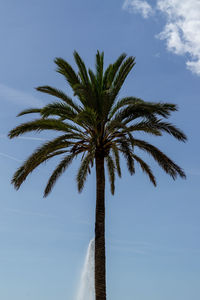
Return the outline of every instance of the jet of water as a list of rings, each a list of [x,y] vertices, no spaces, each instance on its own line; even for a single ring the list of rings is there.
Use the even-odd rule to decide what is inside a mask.
[[[80,284],[79,286],[77,300],[95,300],[94,278],[94,255],[95,243],[94,239],[92,239],[89,244],[83,268],[81,276]]]

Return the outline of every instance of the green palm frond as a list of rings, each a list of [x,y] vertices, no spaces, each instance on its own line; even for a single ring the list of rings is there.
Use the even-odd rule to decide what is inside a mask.
[[[40,131],[48,130],[52,130],[64,132],[71,132],[75,131],[75,133],[78,132],[82,132],[79,128],[75,126],[64,122],[60,120],[52,119],[36,119],[36,120],[29,122],[23,123],[15,128],[9,132],[9,137],[12,138],[22,135],[28,132],[35,131],[42,132]]]
[[[115,189],[115,167],[114,162],[111,156],[108,154],[106,157],[106,161],[109,177],[110,184],[111,194],[114,195]]]
[[[153,157],[155,161],[159,164],[162,169],[174,179],[176,179],[176,178],[178,175],[183,178],[186,178],[186,176],[182,169],[176,164],[168,157],[161,151],[156,147],[142,140],[134,139],[134,145],[140,148],[141,150],[145,151]]]
[[[113,104],[126,78],[135,64],[135,59],[134,57],[130,57],[125,60],[125,61],[121,66],[114,80],[113,87],[113,92],[112,90],[113,98]]]
[[[156,180],[150,168],[147,163],[144,162],[141,158],[134,154],[133,153],[133,157],[139,164],[144,173],[146,173],[148,176],[150,180],[153,184],[155,186],[157,185]]]
[[[123,135],[123,138],[126,134],[128,137],[130,142],[132,142],[133,138],[132,133],[131,135],[131,130],[125,125],[121,122],[119,122],[114,120],[110,122],[106,128],[107,131],[111,133],[114,138],[116,132],[117,136],[119,136],[120,132],[122,137]]]
[[[60,99],[64,101],[64,102],[70,106],[75,110],[78,112],[80,111],[80,106],[76,104],[73,100],[62,91],[58,89],[48,86],[39,86],[41,87],[37,87],[36,90],[50,95]]]
[[[17,190],[25,180],[30,173],[41,164],[46,161],[50,158],[61,154],[66,152],[68,147],[70,147],[72,143],[67,139],[67,135],[63,135],[59,137],[45,143],[40,147],[36,149],[33,153],[14,174],[12,181],[12,182]]]
[[[162,131],[167,133],[171,135],[177,139],[178,140],[185,142],[187,139],[186,135],[178,128],[175,126],[167,122],[164,122],[160,120],[158,120],[156,121],[151,123],[150,126],[152,128],[154,128],[162,132]]]
[[[83,188],[89,171],[89,167],[91,163],[92,163],[94,158],[94,154],[93,154],[89,152],[86,156],[82,161],[76,177],[78,187],[78,191],[81,192]]]
[[[144,101],[142,99],[133,97],[127,97],[123,98],[117,101],[117,102],[113,108],[112,109],[109,115],[109,119],[111,119],[118,110],[124,106],[133,105],[137,105],[139,103],[144,103]]]
[[[126,161],[128,169],[131,175],[133,175],[135,173],[134,160],[132,156],[132,151],[130,142],[124,138],[125,139],[120,138],[122,139],[117,139],[116,141],[119,145],[120,146],[120,150],[122,153]]]
[[[66,156],[61,160],[61,161],[53,172],[49,179],[44,192],[44,197],[48,196],[48,195],[51,191],[55,184],[58,179],[66,169],[72,162],[74,158],[77,155],[73,154],[71,154]]]
[[[18,117],[24,115],[32,113],[40,113],[41,112],[41,108],[30,108],[25,110],[24,110],[17,115]]]
[[[130,132],[139,131],[140,131],[157,136],[161,136],[162,134],[160,128],[156,128],[158,127],[154,126],[154,122],[150,120],[147,120],[143,121],[136,123],[135,124],[128,127],[127,127]]]
[[[40,110],[42,117],[46,118],[50,116],[57,116],[61,118],[63,120],[67,119],[72,120],[77,116],[77,112],[71,107],[65,103],[54,102],[47,105]]]
[[[93,128],[94,131],[97,124],[97,115],[95,111],[91,108],[89,107],[85,107],[84,110],[83,110],[78,114],[77,115],[74,119],[75,123],[77,121],[78,123],[83,124],[87,124],[88,126]]]
[[[121,177],[121,172],[120,161],[119,150],[115,144],[114,142],[112,145],[112,149],[113,155],[115,159],[115,163],[117,172],[119,177]]]
[[[109,90],[111,84],[110,84],[109,80],[109,76],[111,72],[112,68],[113,70],[113,66],[111,63],[107,68],[104,73],[103,80],[103,90]],[[112,81],[111,82],[112,84]]]
[[[156,120],[155,116],[161,116],[165,118],[167,118],[170,116],[171,112],[177,110],[177,109],[176,105],[172,104],[164,103],[158,103],[142,102],[138,102],[140,103],[130,105],[124,108],[123,108],[119,111],[113,116],[113,120],[116,120],[122,122],[126,124],[131,121],[133,121],[137,118],[142,117],[144,117],[151,120]]]
[[[109,65],[109,66],[106,71],[104,77],[104,84],[106,87],[106,89],[110,88],[111,86],[112,85],[117,73],[118,73],[120,67],[126,57],[126,54],[124,53],[119,56],[119,57],[113,64]]]
[[[90,79],[91,84],[91,88],[93,91],[94,96],[97,97],[98,97],[99,94],[97,93],[99,93],[98,88],[98,82],[96,77],[94,73],[90,68],[88,71],[88,72]]]
[[[96,78],[98,83],[98,87],[99,93],[102,89],[103,85],[103,74],[104,58],[104,54],[102,51],[101,55],[99,51],[97,51],[96,58]]]
[[[64,76],[71,87],[73,90],[74,85],[79,84],[80,82],[78,75],[76,73],[68,62],[61,58],[56,58],[54,61],[56,64],[58,68],[57,67],[57,72],[63,75]]]
[[[89,80],[87,70],[85,65],[82,59],[78,53],[79,52],[74,51],[74,58],[78,67],[79,71],[79,75],[83,84],[87,86],[88,86],[89,82]]]

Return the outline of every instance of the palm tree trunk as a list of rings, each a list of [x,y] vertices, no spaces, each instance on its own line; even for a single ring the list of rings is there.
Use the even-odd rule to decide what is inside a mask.
[[[104,157],[100,155],[96,155],[96,160],[95,158],[96,166],[96,211],[95,234],[95,286],[96,300],[106,300],[106,268],[105,245],[105,180],[104,161]]]

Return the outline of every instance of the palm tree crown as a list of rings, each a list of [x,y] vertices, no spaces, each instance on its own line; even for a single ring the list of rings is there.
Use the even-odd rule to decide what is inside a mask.
[[[37,119],[22,124],[10,131],[9,137],[13,138],[28,132],[34,131],[53,130],[62,133],[58,137],[45,143],[32,154],[14,174],[12,182],[17,190],[30,173],[40,164],[57,155],[62,155],[61,160],[53,172],[49,179],[44,192],[44,196],[48,195],[59,177],[77,156],[81,153],[81,164],[77,174],[78,191],[83,189],[86,178],[94,162],[96,156],[101,156],[105,158],[108,171],[112,195],[114,194],[115,186],[115,175],[121,176],[120,161],[121,154],[126,160],[128,169],[131,175],[135,173],[135,162],[137,162],[155,186],[156,180],[149,165],[134,152],[135,147],[149,153],[162,169],[174,179],[178,176],[185,178],[183,170],[161,151],[150,143],[135,137],[137,131],[148,133],[159,137],[165,132],[182,141],[186,140],[185,134],[173,125],[165,121],[173,111],[177,110],[176,105],[169,103],[151,103],[138,98],[132,97],[119,98],[119,92],[127,76],[135,64],[135,58],[122,55],[104,71],[104,54],[97,51],[95,72],[87,68],[79,55],[75,50],[74,57],[78,69],[77,73],[68,62],[61,58],[56,58],[57,71],[64,76],[74,93],[77,99],[72,99],[61,90],[48,86],[37,87],[38,91],[54,96],[57,100],[41,108],[33,108],[22,111],[19,116],[32,113],[40,115]]]

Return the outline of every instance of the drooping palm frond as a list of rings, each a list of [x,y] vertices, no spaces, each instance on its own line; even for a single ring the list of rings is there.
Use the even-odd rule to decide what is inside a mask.
[[[153,157],[155,161],[159,164],[162,169],[174,179],[176,179],[176,178],[178,175],[183,178],[186,178],[186,176],[183,170],[168,157],[161,151],[156,147],[142,140],[134,139],[134,145],[138,147],[142,150],[145,151]]]
[[[66,123],[60,120],[52,119],[48,118],[50,119],[37,119],[33,121],[24,123],[18,126],[12,130],[10,131],[9,136],[11,138],[16,137],[25,133],[33,131],[37,131],[40,132],[46,130],[53,130],[63,132],[73,132],[73,131],[82,133],[82,131],[77,127],[68,123]]]
[[[41,108],[30,108],[25,110],[24,110],[17,115],[18,116],[20,116],[33,113],[40,113],[41,112]]]
[[[152,129],[154,128],[160,131],[161,132],[165,132],[171,135],[178,140],[185,142],[187,140],[186,136],[180,129],[173,125],[167,122],[164,122],[160,120],[156,120],[158,121],[151,122],[150,126]]]
[[[165,118],[169,117],[171,112],[176,110],[177,109],[175,105],[171,104],[163,103],[157,103],[141,102],[137,102],[139,103],[131,104],[129,105],[116,112],[117,113],[113,116],[113,120],[114,120],[125,123],[126,124],[138,118],[143,117],[144,117],[151,120],[155,120],[155,116],[161,116]]]
[[[58,179],[67,168],[72,162],[76,154],[70,154],[66,156],[61,160],[61,161],[53,172],[49,179],[44,192],[44,197],[48,196],[48,195],[51,191],[53,187]]]
[[[122,153],[126,161],[128,169],[131,175],[133,175],[135,172],[134,160],[132,154],[131,144],[130,141],[125,139],[126,138],[121,138],[123,139],[119,139],[115,141],[120,145],[120,150]]]
[[[83,188],[89,171],[89,167],[92,162],[93,162],[94,158],[94,154],[89,152],[86,156],[82,161],[80,167],[78,171],[77,178],[76,177],[78,187],[78,191],[81,192]]]
[[[120,161],[119,150],[117,146],[113,143],[111,147],[112,147],[113,157],[114,155],[116,169],[119,177],[121,177],[121,172]]]
[[[138,156],[134,154],[133,153],[133,157],[139,164],[144,173],[146,173],[148,176],[150,180],[153,184],[155,186],[157,185],[156,180],[150,168],[147,163],[146,163]]]
[[[12,182],[17,190],[26,179],[29,174],[37,167],[42,163],[46,161],[50,158],[66,152],[66,151],[71,144],[67,135],[62,135],[55,139],[45,143],[40,147],[36,149],[33,153],[14,174],[12,181]]]
[[[109,176],[110,184],[111,192],[114,196],[115,188],[115,165],[113,160],[111,156],[108,154],[106,157],[106,162]]]

